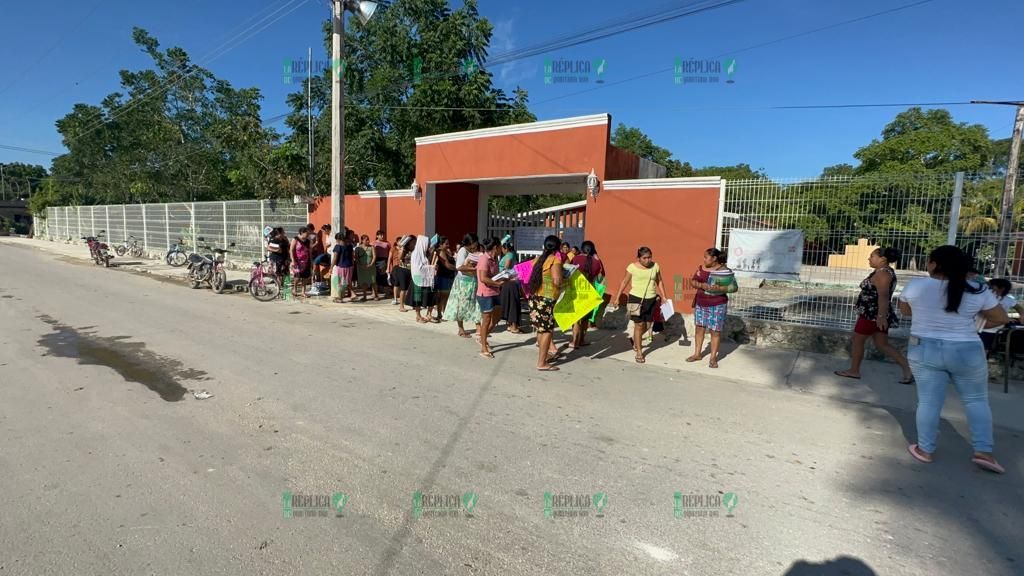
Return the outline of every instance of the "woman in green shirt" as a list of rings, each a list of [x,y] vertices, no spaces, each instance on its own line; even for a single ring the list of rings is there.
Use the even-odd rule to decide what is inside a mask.
[[[503,285],[500,297],[501,319],[507,322],[509,333],[521,334],[520,323],[522,311],[522,301],[523,295],[520,283],[513,281]],[[504,272],[512,269],[518,263],[510,235],[502,239],[501,251],[502,255],[499,261],[499,272]]]
[[[380,300],[376,280],[376,269],[375,264],[376,256],[374,248],[370,243],[370,238],[365,234],[360,237],[360,243],[355,249],[357,276],[357,281],[362,289],[362,296],[360,301],[366,301],[369,290],[371,288],[375,300]]]

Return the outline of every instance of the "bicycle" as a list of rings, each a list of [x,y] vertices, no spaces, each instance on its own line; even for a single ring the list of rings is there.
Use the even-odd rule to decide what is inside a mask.
[[[265,259],[262,262],[254,261],[252,266],[248,288],[250,295],[255,299],[262,302],[269,302],[275,300],[279,297],[281,289],[278,283],[274,264]]]
[[[173,267],[178,267],[182,266],[188,262],[188,254],[186,253],[183,239],[179,238],[177,242],[171,246],[166,255],[165,260],[167,264]]]
[[[115,249],[117,256],[122,257],[127,253],[134,258],[139,258],[143,256],[143,249],[139,244],[137,240],[134,236],[130,235],[123,243],[116,246]]]

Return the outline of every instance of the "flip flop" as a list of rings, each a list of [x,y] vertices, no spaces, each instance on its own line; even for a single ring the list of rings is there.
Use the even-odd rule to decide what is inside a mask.
[[[920,462],[927,464],[932,463],[932,458],[930,455],[926,455],[923,451],[920,450],[917,444],[910,444],[907,449],[914,458]]]
[[[685,359],[686,362],[691,363],[696,362],[702,360],[702,357],[690,356]]]
[[[481,352],[478,354],[482,357],[489,359],[493,359],[494,357],[493,353],[487,352]]]
[[[916,382],[914,377],[912,377],[908,379],[902,379],[898,381],[899,384],[904,385],[914,385]]]
[[[835,371],[834,374],[841,377],[857,380],[861,379],[861,377],[859,376],[855,376],[845,373],[845,371]]]
[[[1005,474],[1005,469],[993,459],[991,460],[981,456],[976,455],[971,460],[972,463],[985,470],[998,474]]]
[[[548,372],[549,371],[559,371],[560,369],[559,367],[555,366],[546,366],[548,367],[541,368],[537,368],[538,371]]]
[[[458,336],[462,338],[467,338],[467,339],[471,337],[469,333],[459,333]]]
[[[635,362],[639,364],[644,364],[645,362],[645,357],[642,355],[636,355],[635,358]]]
[[[719,366],[717,362],[718,361],[712,361],[710,362],[709,363],[709,368],[717,369]]]

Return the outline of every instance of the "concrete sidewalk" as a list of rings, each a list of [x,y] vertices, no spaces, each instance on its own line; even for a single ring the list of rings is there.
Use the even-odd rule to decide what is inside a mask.
[[[693,353],[692,342],[687,336],[693,329],[692,317],[685,317],[683,336],[667,339],[659,334],[648,348],[645,366],[635,366],[635,385],[643,385],[643,370],[649,365],[675,371],[680,384],[699,376],[722,378],[776,390],[818,396],[832,401],[873,405],[901,413],[912,421],[916,403],[915,387],[897,384],[901,374],[895,364],[865,360],[862,366],[862,380],[852,380],[835,376],[833,372],[847,367],[847,359],[827,355],[737,344],[724,340],[718,369],[709,368],[707,362],[687,363],[684,359]],[[412,311],[402,315],[389,299],[375,302],[335,304],[327,296],[270,303],[253,301],[253,305],[314,305],[341,316],[360,317],[453,337],[457,328],[450,323],[434,324],[416,324]],[[587,334],[592,345],[578,352],[568,351],[566,335],[556,333],[556,342],[565,353],[561,364],[609,359],[635,364],[628,332],[616,329],[598,329]],[[1024,396],[1020,382],[1011,381],[1010,394],[1003,394],[1001,381],[991,383],[989,398],[996,426],[1024,432]],[[64,259],[86,263],[90,262],[88,251],[84,245],[14,237],[2,237],[0,246],[13,245],[37,249]],[[114,258],[112,272],[127,271],[177,281],[187,288],[184,268],[173,268],[160,261],[129,258]],[[497,355],[508,349],[534,344],[534,334],[518,335],[507,333],[503,325],[492,336],[492,347]],[[961,433],[969,437],[961,404],[951,389],[942,415],[954,422]],[[232,285],[243,286],[248,282],[248,271],[227,270],[228,280]]]

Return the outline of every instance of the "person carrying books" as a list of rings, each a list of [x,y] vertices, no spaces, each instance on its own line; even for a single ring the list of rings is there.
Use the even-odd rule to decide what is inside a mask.
[[[691,286],[697,290],[694,301],[695,336],[694,343],[694,353],[685,360],[689,362],[702,361],[705,332],[710,332],[711,345],[709,367],[718,368],[718,358],[721,336],[726,320],[728,300],[727,294],[736,291],[736,281],[733,272],[726,267],[727,254],[715,248],[710,248],[705,251],[702,265],[698,267],[690,281]]]

